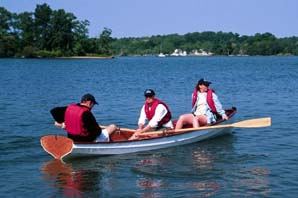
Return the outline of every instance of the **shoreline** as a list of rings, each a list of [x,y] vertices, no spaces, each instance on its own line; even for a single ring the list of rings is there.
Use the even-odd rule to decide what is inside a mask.
[[[149,57],[166,58],[164,57],[171,58],[186,58],[190,57],[194,58],[221,57],[230,57],[232,58],[237,57],[241,58],[242,57],[298,57],[297,55],[255,55],[246,55],[242,56],[232,55],[226,56],[228,55],[221,55],[203,56],[171,56],[159,57],[155,55],[129,55],[125,56],[108,56],[104,57],[100,56],[79,56],[53,57],[0,57],[0,61],[2,59],[71,59],[69,60],[74,59],[114,59],[118,57]]]
[[[112,56],[103,57],[97,56],[71,56],[69,57],[56,57],[54,58],[61,59],[112,59],[116,57]]]

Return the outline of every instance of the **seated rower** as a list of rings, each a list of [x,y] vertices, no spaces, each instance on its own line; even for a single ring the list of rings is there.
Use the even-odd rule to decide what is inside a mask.
[[[171,129],[173,129],[173,124],[171,120],[171,113],[167,105],[163,102],[155,97],[155,92],[151,89],[146,89],[144,93],[145,99],[145,103],[142,108],[138,122],[138,128],[135,133],[131,136],[129,140],[132,140],[137,139],[139,134],[154,130],[157,130],[163,127]],[[145,123],[148,119],[148,123],[145,127]]]
[[[51,112],[52,115],[55,120],[55,126],[60,127],[66,130],[69,138],[75,141],[82,142],[106,142],[110,141],[110,135],[117,130],[116,125],[112,124],[102,130],[96,121],[96,120],[91,111],[95,104],[98,104],[95,99],[93,95],[89,94],[85,94],[81,99],[81,102],[76,104],[71,104],[66,107],[57,107],[52,109]]]

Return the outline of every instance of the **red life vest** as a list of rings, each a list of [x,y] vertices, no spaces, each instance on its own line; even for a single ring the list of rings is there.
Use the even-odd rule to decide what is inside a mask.
[[[83,113],[90,111],[90,109],[89,108],[84,106],[80,106],[76,104],[72,104],[68,106],[65,113],[65,124],[67,133],[76,136],[88,136],[89,134],[89,132],[83,127],[83,123],[82,116],[83,118]]]
[[[213,96],[214,90],[210,89],[208,89],[207,92],[207,103],[210,108],[212,113],[217,114],[217,112],[213,98]],[[197,100],[197,90],[195,87],[192,97],[192,106],[193,108]]]
[[[165,106],[167,110],[167,114],[159,121],[158,126],[159,127],[160,127],[164,124],[165,124],[170,121],[172,116],[171,117],[171,113],[167,105],[163,102],[158,99],[155,98],[151,104],[148,104],[146,101],[145,104],[145,108],[144,106],[146,116],[149,121],[152,119],[155,114],[155,111],[158,105],[161,104]]]

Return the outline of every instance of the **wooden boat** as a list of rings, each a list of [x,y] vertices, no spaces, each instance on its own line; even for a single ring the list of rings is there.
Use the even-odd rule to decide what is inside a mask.
[[[259,127],[268,126],[271,121],[267,118],[256,119],[230,124],[221,124],[224,122],[231,122],[236,112],[236,108],[226,110],[227,117],[231,118],[227,121],[221,120],[217,121],[214,125],[210,126],[195,128],[190,128],[193,126],[185,126],[185,128],[179,130],[159,131],[148,132],[143,134],[136,140],[128,140],[133,134],[135,130],[122,128],[118,131],[112,134],[110,138],[110,142],[96,143],[86,143],[74,142],[69,138],[62,136],[49,135],[41,138],[41,144],[44,149],[55,158],[58,159],[84,156],[111,155],[133,153],[143,151],[147,151],[183,145],[192,143],[223,135],[231,132],[230,128],[237,127]]]

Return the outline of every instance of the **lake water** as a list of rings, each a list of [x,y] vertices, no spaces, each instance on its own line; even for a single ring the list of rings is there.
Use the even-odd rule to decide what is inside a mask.
[[[0,197],[296,197],[298,193],[298,113],[297,99],[298,95],[298,57],[191,57],[183,58],[132,57],[106,60],[30,59],[0,59],[0,147],[1,151],[0,166]],[[234,121],[272,116],[272,127],[253,129],[234,128],[233,134],[198,143],[161,150],[133,154],[72,160],[62,164],[56,164],[49,155],[42,150],[39,141],[40,137],[47,134],[65,134],[62,130],[55,128],[49,110],[54,107],[66,105],[73,102],[78,102],[83,94],[89,92],[93,94],[99,103],[93,110],[98,122],[103,125],[115,123],[122,127],[135,128],[140,109],[144,101],[143,92],[147,87],[155,90],[159,98],[167,102],[175,118],[184,113],[189,112],[191,104],[191,94],[197,80],[202,77],[212,81],[212,85],[225,108],[235,106],[239,110]]]

